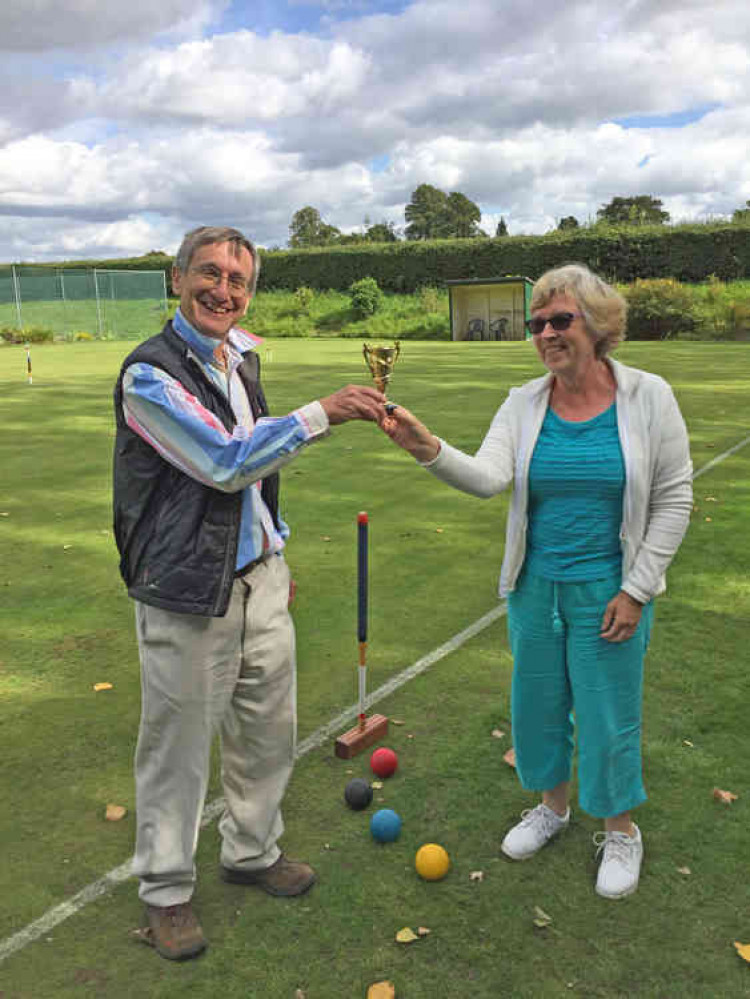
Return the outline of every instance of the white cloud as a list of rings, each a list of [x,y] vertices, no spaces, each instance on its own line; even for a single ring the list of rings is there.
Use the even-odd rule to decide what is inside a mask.
[[[121,253],[165,247],[191,225],[217,221],[244,226],[263,244],[283,244],[293,212],[309,203],[318,208],[326,221],[350,231],[366,216],[403,223],[403,206],[420,182],[461,191],[481,205],[489,232],[503,215],[511,232],[541,232],[571,213],[584,222],[613,196],[647,193],[661,198],[675,219],[728,214],[750,196],[750,58],[744,40],[750,33],[750,12],[743,0],[727,0],[712,8],[695,0],[607,0],[599,5],[507,0],[419,0],[396,12],[356,16],[357,2],[340,6],[348,21],[334,21],[337,4],[330,5],[326,36],[235,30],[211,34],[204,26],[226,4],[221,0],[193,4],[188,18],[173,0],[152,7],[136,0],[127,7],[96,3],[99,23],[87,28],[95,0],[11,0],[4,44],[7,50],[69,44],[70,63],[45,60],[43,74],[23,75],[21,55],[6,59],[0,81],[0,259],[69,253],[72,240],[84,255],[121,240]],[[680,128],[626,128],[615,122],[714,107],[703,119]],[[107,45],[122,41],[123,55],[81,57],[80,46]],[[18,41],[23,11],[49,22]],[[28,219],[17,236],[6,221]],[[161,33],[173,26],[184,32],[171,40]],[[46,238],[35,224],[45,217],[50,223]]]
[[[78,95],[89,107],[101,102],[112,116],[167,121],[192,121],[219,124],[232,128],[249,121],[274,123],[285,118],[335,114],[343,105],[361,95],[368,64],[366,55],[343,42],[324,42],[315,38],[274,35],[264,39],[246,30],[204,41],[185,43],[171,50],[155,50],[129,58],[100,86],[82,76],[72,83]]]
[[[148,40],[160,33],[194,34],[215,19],[228,4],[228,0],[194,0],[186,11],[184,0],[129,0],[128,4],[114,0],[5,0],[3,5],[0,38],[0,52],[41,52],[66,49],[80,51],[115,44],[119,45]]]

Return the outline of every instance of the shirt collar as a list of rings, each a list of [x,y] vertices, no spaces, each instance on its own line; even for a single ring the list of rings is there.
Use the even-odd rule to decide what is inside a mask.
[[[178,306],[173,321],[173,328],[188,345],[201,361],[211,363],[214,359],[218,340],[200,333],[184,316]],[[226,341],[230,354],[236,354],[238,361],[243,354],[255,349],[263,340],[243,329],[234,326],[230,331]]]

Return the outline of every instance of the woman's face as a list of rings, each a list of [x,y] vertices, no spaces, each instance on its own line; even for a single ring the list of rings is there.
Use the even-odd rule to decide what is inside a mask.
[[[554,317],[572,317],[567,328],[556,330],[548,322],[541,331],[533,336],[535,346],[542,362],[553,374],[574,375],[582,371],[595,360],[594,344],[586,329],[585,324],[576,300],[567,294],[556,294],[546,305],[532,312],[532,319],[550,320]]]

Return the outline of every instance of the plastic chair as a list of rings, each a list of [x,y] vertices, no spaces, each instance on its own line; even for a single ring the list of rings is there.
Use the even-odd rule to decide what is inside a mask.
[[[507,317],[502,317],[491,320],[489,324],[490,338],[494,340],[504,340],[509,339],[508,334],[508,321]]]
[[[467,327],[465,339],[468,340],[480,340],[483,338],[485,323],[483,319],[479,318],[469,320]]]

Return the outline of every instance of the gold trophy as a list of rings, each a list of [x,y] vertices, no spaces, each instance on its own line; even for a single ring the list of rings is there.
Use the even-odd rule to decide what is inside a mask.
[[[371,346],[365,342],[363,346],[363,355],[376,385],[377,389],[385,394],[387,385],[389,381],[395,364],[400,354],[400,343],[398,339],[393,346]],[[386,403],[386,409],[389,413],[395,408],[394,404]]]

